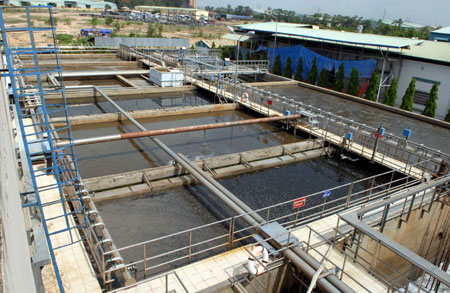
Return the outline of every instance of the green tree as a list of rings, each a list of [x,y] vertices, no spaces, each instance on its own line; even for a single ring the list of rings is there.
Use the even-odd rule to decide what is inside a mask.
[[[385,94],[383,101],[383,104],[391,106],[395,106],[395,104],[397,97],[397,88],[398,82],[396,77],[394,77],[388,90]]]
[[[228,58],[228,53],[229,55],[228,51],[228,47],[226,46],[222,48],[221,55],[222,59]]]
[[[245,58],[247,60],[251,60],[251,56],[250,51],[247,51]]]
[[[98,24],[99,22],[97,17],[93,17],[90,21],[91,24],[94,29]]]
[[[272,73],[277,75],[281,75],[282,71],[281,73],[282,68],[281,61],[281,57],[282,56],[278,55],[275,60],[274,64],[272,68]]]
[[[328,70],[324,69],[323,69],[320,74],[318,82],[318,86],[322,87],[327,88],[329,83],[329,74]]]
[[[288,58],[285,65],[283,73],[283,76],[288,78],[292,78],[292,62],[291,57],[288,57]]]
[[[114,30],[116,33],[119,32],[121,27],[119,22],[118,21],[114,23],[113,26]]]
[[[315,56],[312,62],[312,66],[311,69],[308,73],[307,78],[307,82],[314,85],[315,84],[317,80],[318,70],[316,64],[316,58]]]
[[[303,67],[303,60],[301,56],[300,58],[297,66],[297,70],[296,73],[294,77],[294,79],[298,81],[302,81]]]
[[[450,122],[450,107],[446,116],[445,119],[446,122]]]
[[[342,92],[344,88],[344,64],[342,61],[338,69],[338,71],[336,77],[334,88],[335,91]]]
[[[267,60],[267,52],[265,51],[261,51],[259,55],[259,60]]]
[[[365,97],[368,100],[372,101],[376,101],[377,97],[378,89],[380,80],[377,69],[375,70],[372,75],[371,79],[369,83]]]
[[[439,83],[435,82],[430,92],[430,97],[427,102],[423,111],[422,114],[423,115],[434,118],[437,106],[436,102],[438,98],[438,84]]]
[[[107,18],[106,16],[105,23],[107,25],[111,25],[114,21],[113,17],[109,16]]]
[[[147,29],[146,37],[147,36],[148,37],[154,37],[155,33],[155,28],[153,24],[149,23]]]
[[[211,47],[211,49],[215,49],[216,47],[216,45],[214,41],[213,40]]]
[[[413,77],[402,99],[402,102],[400,108],[407,111],[412,111],[413,102],[415,93],[415,83],[416,81]]]
[[[161,39],[163,30],[163,25],[161,24],[159,24],[158,29],[158,37],[160,37]]]
[[[354,67],[352,70],[347,90],[347,94],[357,96],[358,90],[358,85],[359,81],[358,74],[359,76],[358,70]]]

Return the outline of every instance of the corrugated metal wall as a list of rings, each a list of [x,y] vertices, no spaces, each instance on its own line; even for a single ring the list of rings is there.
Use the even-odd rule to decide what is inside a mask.
[[[121,44],[129,46],[150,47],[184,47],[189,48],[189,40],[182,38],[150,38],[118,37],[95,37],[95,46],[100,47],[117,47]]]

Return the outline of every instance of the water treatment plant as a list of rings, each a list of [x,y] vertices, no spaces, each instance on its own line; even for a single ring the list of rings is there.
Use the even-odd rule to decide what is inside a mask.
[[[294,48],[324,67],[333,62],[333,72],[344,62],[360,68],[362,85],[377,68],[382,72],[379,90],[388,82],[387,78],[413,67],[411,53],[401,53],[418,44],[417,40],[358,34],[335,34],[333,40],[328,33],[298,28],[303,37],[288,36],[289,23],[280,26],[274,34],[271,24],[246,25],[229,28],[245,53],[261,49],[272,55],[266,60],[223,60],[218,49],[201,49],[141,47],[122,44],[118,47],[57,48],[54,25],[38,26],[31,21],[36,13],[53,19],[52,7],[20,7],[25,24],[8,23],[8,7],[0,7],[2,41],[0,98],[0,177],[2,236],[2,285],[5,292],[448,292],[450,285],[449,265],[450,261],[450,123],[331,89],[272,74],[274,54],[294,54]],[[448,111],[444,97],[439,105],[438,118]],[[449,96],[446,81],[442,81],[443,97]],[[341,55],[364,56],[351,61]],[[365,49],[350,52],[351,46]],[[319,51],[316,42],[325,42]],[[338,47],[340,57],[332,52]]]

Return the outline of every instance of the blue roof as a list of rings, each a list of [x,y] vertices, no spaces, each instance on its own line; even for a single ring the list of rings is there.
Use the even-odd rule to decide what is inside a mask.
[[[108,29],[97,29],[91,28],[89,29],[81,29],[81,32],[98,32],[106,34],[112,34],[112,30]]]

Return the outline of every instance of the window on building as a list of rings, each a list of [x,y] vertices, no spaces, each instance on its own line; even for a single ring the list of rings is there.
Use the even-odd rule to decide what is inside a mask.
[[[415,92],[414,99],[414,104],[421,105],[425,106],[430,97],[430,96],[429,92],[425,92],[420,90],[416,90]]]

